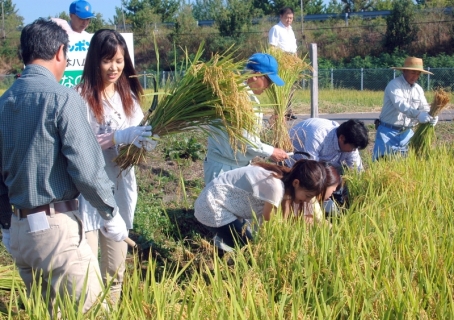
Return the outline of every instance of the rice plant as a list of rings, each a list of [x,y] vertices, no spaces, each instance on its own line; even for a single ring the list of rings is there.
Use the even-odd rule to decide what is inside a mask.
[[[186,51],[185,73],[175,81],[169,82],[162,97],[154,110],[146,115],[142,125],[148,124],[152,126],[153,133],[162,136],[199,129],[210,133],[206,126],[209,125],[228,133],[233,150],[244,149],[247,141],[243,136],[243,130],[253,131],[256,121],[254,113],[254,107],[247,93],[247,87],[243,84],[250,75],[239,73],[245,61],[234,61],[233,52],[228,50],[221,54],[215,53],[208,62],[201,62],[203,50],[201,45],[193,59],[189,59],[189,55]],[[115,162],[124,170],[135,164],[140,163],[143,159],[145,152],[143,148],[139,149],[133,145],[129,145],[121,150]]]
[[[186,254],[186,261],[179,264],[158,265],[154,259],[149,260],[146,268],[134,264],[128,269],[120,304],[110,311],[95,307],[83,317],[87,319],[215,319],[449,319],[454,317],[453,291],[454,287],[454,200],[452,193],[454,182],[449,171],[454,165],[452,145],[440,146],[429,157],[420,158],[412,150],[407,157],[367,163],[367,170],[361,173],[350,171],[345,176],[350,192],[351,206],[344,216],[332,219],[332,227],[310,227],[302,221],[286,221],[278,214],[269,222],[263,224],[254,242],[220,259],[212,250],[206,250],[204,257]],[[12,290],[11,301],[20,308],[17,301],[22,300],[25,309],[10,318],[27,319],[49,319],[44,302],[37,293],[28,297]],[[59,303],[67,318],[78,319],[77,306],[68,298],[61,298]],[[200,241],[200,247],[213,247],[206,241]],[[181,252],[193,250],[189,246]]]
[[[412,147],[418,155],[424,155],[426,156],[430,154],[430,149],[433,145],[435,138],[435,129],[433,125],[429,123],[420,123],[417,127],[413,136],[410,141],[410,147]],[[436,90],[435,89],[434,98],[429,112],[430,116],[435,117],[446,107],[450,100],[450,94],[449,94],[441,88]]]
[[[286,121],[286,114],[291,113],[292,105],[295,100],[295,94],[299,83],[304,77],[303,71],[310,69],[310,66],[302,59],[292,54],[287,53],[275,47],[269,47],[264,51],[275,57],[278,63],[278,76],[286,83],[282,86],[277,86],[273,84],[265,91],[274,112],[272,124],[273,140],[272,145],[278,148],[288,151],[293,151],[293,146],[289,136]]]

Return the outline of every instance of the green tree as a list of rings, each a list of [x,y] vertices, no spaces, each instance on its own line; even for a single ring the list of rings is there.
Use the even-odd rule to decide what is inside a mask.
[[[338,13],[338,14],[343,12],[343,7],[342,3],[341,3],[337,0],[331,0],[328,4],[328,5],[325,10],[326,13]]]
[[[19,58],[17,49],[19,45],[20,30],[23,25],[23,16],[18,15],[18,11],[11,0],[1,0],[3,3],[3,16],[1,16],[0,25],[0,74],[17,73],[22,69],[23,65]]]
[[[124,1],[123,3],[127,19],[130,23],[133,31],[142,34],[150,33],[149,32],[153,25],[161,22],[160,17],[156,14],[155,9],[151,7],[149,1],[143,0],[131,0],[129,1]]]
[[[218,12],[224,7],[222,1],[223,0],[195,0],[192,10],[194,18],[197,20],[214,20],[217,12]]]
[[[16,4],[13,4],[12,0],[1,0],[3,3],[3,12],[6,19],[6,16],[15,15],[17,15],[18,10],[16,10],[15,5]]]
[[[12,1],[13,0],[0,0],[3,1],[3,16],[1,16],[0,25],[0,37],[3,39],[10,37],[15,37],[17,32],[23,24],[23,17],[17,14],[18,11]]]
[[[115,7],[115,14],[112,19],[109,19],[109,23],[112,25],[118,26],[116,27],[119,29],[121,29],[121,31],[125,31],[126,27],[126,23],[127,24],[131,23],[126,19],[126,15],[122,7]]]
[[[175,27],[170,36],[171,41],[178,44],[181,44],[183,36],[186,36],[197,33],[197,21],[194,19],[191,6],[184,4],[180,9],[176,17]]]
[[[70,17],[69,14],[65,11],[63,11],[57,15],[57,18],[59,18],[66,21],[70,21]]]
[[[251,24],[255,14],[256,13],[252,5],[252,0],[227,0],[227,6],[222,8],[216,15],[215,18],[221,36],[226,37],[239,38],[242,32],[248,29]]]
[[[102,14],[94,12],[95,16],[95,17],[90,20],[90,23],[86,31],[90,33],[93,33],[100,29],[104,28],[108,26],[106,22],[103,20],[102,15]]]
[[[266,0],[253,0],[252,3],[253,7],[257,9],[258,10],[260,10],[261,14],[266,15],[275,15],[276,13],[276,9],[274,3],[274,1]]]
[[[323,0],[313,0],[311,1],[307,1],[307,5],[306,3],[304,3],[303,12],[304,15],[311,14],[321,14],[325,12],[325,6],[323,2]]]
[[[341,0],[344,5],[344,12],[358,12],[364,10],[364,11],[372,9],[374,4],[374,0]]]
[[[394,0],[377,0],[374,6],[374,10],[392,10],[393,4],[396,1]]]
[[[156,14],[157,14],[161,17],[161,21],[164,22],[170,22],[174,21],[175,16],[180,6],[180,2],[177,0],[148,0],[151,7],[152,8],[154,8]]]
[[[400,50],[404,48],[417,39],[418,28],[415,22],[415,4],[410,0],[400,0],[394,2],[391,15],[387,16],[386,21],[387,27],[385,37],[385,47],[388,52],[393,52],[396,48]]]
[[[439,8],[450,7],[454,5],[454,0],[416,0],[416,4],[420,6],[420,7],[431,8]]]

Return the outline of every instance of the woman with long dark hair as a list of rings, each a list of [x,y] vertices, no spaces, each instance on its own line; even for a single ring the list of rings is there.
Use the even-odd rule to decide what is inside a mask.
[[[319,195],[324,190],[325,168],[317,161],[302,159],[291,168],[284,167],[267,163],[257,163],[253,165],[236,169],[222,173],[204,188],[195,203],[195,216],[198,221],[215,234],[218,241],[230,247],[246,244],[248,240],[252,239],[252,235],[246,226],[246,219],[269,220],[273,212],[281,205],[286,216],[293,203],[304,203]]]
[[[155,143],[146,138],[152,136],[151,127],[138,126],[144,116],[140,104],[143,91],[135,72],[124,38],[114,30],[103,29],[96,32],[92,37],[87,54],[81,82],[77,89],[86,102],[88,111],[88,119],[100,145],[103,151],[108,176],[115,185],[114,194],[119,212],[114,218],[123,219],[128,229],[132,229],[135,208],[137,201],[137,188],[134,168],[124,171],[114,164],[113,160],[118,154],[118,147],[124,144],[132,144],[150,150],[155,147]],[[83,215],[84,223],[87,239],[95,255],[98,256],[98,244],[101,252],[100,265],[103,280],[106,284],[112,282],[110,289],[112,303],[117,302],[120,296],[123,278],[127,249],[127,245],[124,241],[117,242],[107,239],[103,234],[101,220],[95,209],[84,198],[80,196],[80,210]]]

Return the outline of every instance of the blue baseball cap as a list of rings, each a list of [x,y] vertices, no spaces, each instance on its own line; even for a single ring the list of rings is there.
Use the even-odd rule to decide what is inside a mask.
[[[90,3],[86,1],[82,0],[78,0],[71,3],[69,10],[70,13],[75,15],[82,19],[90,19],[95,17],[95,16],[91,11],[92,9]]]
[[[286,83],[278,76],[278,64],[275,58],[269,54],[261,53],[255,53],[249,58],[247,63],[246,68],[260,73],[266,74],[272,82],[278,86],[282,86]]]

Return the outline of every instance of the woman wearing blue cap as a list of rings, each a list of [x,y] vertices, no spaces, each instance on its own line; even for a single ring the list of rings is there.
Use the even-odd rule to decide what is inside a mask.
[[[278,162],[288,158],[287,153],[283,150],[261,142],[259,136],[259,126],[262,121],[262,114],[257,112],[258,122],[257,132],[245,132],[244,135],[251,143],[247,145],[246,152],[234,151],[230,145],[227,133],[212,127],[211,130],[216,135],[208,137],[207,155],[204,164],[204,175],[205,183],[207,184],[221,173],[234,169],[250,165],[251,160],[257,157],[269,158],[273,161]],[[247,79],[247,84],[251,90],[249,94],[251,100],[258,104],[259,102],[256,96],[261,94],[273,83],[279,86],[284,85],[284,81],[278,76],[278,64],[275,58],[269,54],[261,53],[255,53],[247,60],[246,69],[253,74]]]

